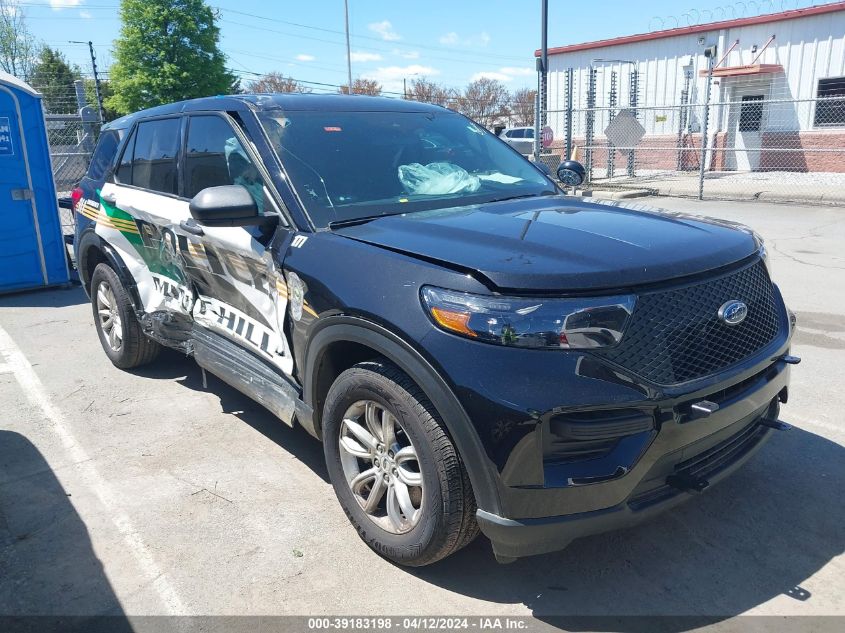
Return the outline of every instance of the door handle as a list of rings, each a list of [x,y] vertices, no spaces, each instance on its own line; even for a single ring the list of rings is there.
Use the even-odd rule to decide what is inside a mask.
[[[116,202],[116,196],[112,193],[108,193],[110,194],[101,194],[102,199],[106,202],[110,204],[115,204]]]
[[[204,231],[198,224],[192,220],[184,220],[180,222],[180,228],[189,233],[196,236],[204,236]]]

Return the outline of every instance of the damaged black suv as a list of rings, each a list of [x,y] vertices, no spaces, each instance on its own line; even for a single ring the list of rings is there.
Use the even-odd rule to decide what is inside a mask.
[[[323,443],[329,474],[340,504],[365,542],[385,557],[407,565],[427,565],[456,551],[483,531],[500,561],[563,548],[574,538],[634,523],[701,491],[738,468],[779,427],[779,407],[787,398],[793,320],[769,274],[764,244],[751,230],[725,222],[567,197],[549,175],[483,128],[449,109],[407,101],[356,96],[258,95],[193,100],[139,112],[105,126],[89,173],[72,196],[78,219],[74,251],[106,355],[121,369],[153,361],[162,345],[190,354],[201,367],[261,403],[288,425],[299,424]],[[578,180],[577,165],[563,165],[564,181]]]

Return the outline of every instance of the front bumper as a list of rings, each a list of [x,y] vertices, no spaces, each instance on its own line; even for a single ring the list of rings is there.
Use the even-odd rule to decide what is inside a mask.
[[[717,413],[702,420],[667,423],[659,434],[670,437],[669,443],[655,440],[631,471],[619,479],[568,489],[570,493],[591,489],[599,497],[603,496],[603,488],[618,489],[623,480],[634,483],[625,499],[607,507],[584,512],[518,519],[507,518],[479,509],[477,517],[481,530],[491,541],[497,558],[506,561],[519,557],[544,553],[565,548],[573,539],[633,525],[650,518],[684,501],[724,479],[739,468],[778,430],[789,427],[777,421],[780,403],[786,401],[789,367],[785,361],[778,360],[765,372],[742,385],[742,391],[733,391],[733,396]],[[719,429],[690,443],[666,450],[674,442],[671,438],[686,435],[689,430],[667,427],[701,424]],[[547,489],[536,493],[549,492],[551,498],[567,491]]]

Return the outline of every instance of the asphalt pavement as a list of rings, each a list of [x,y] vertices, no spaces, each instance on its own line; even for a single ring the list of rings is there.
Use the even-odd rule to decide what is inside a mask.
[[[753,621],[738,615],[845,615],[845,447],[845,253],[845,208],[641,198],[639,203],[742,221],[760,231],[770,246],[775,277],[799,321],[793,352],[804,359],[793,371],[790,398],[781,415],[795,429],[775,436],[738,474],[685,505],[639,527],[577,541],[562,552],[499,566],[484,538],[443,562],[423,569],[404,569],[383,560],[362,543],[345,517],[328,482],[321,446],[301,429],[285,427],[268,412],[210,376],[206,390],[197,365],[176,353],[164,353],[155,365],[130,372],[114,369],[99,346],[90,307],[81,288],[0,296],[0,615],[252,615],[301,614],[530,616],[550,627],[584,629],[582,616],[680,616],[668,628],[685,631],[710,622],[726,630],[745,628]],[[599,628],[636,629],[624,617]]]

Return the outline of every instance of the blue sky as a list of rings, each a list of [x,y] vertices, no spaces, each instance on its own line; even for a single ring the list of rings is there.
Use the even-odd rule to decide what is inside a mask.
[[[378,79],[387,91],[401,92],[402,80],[422,76],[458,88],[482,74],[502,80],[511,90],[536,84],[532,53],[539,45],[540,0],[349,0],[353,58],[353,75]],[[219,8],[222,47],[233,71],[261,73],[275,70],[301,80],[336,85],[346,82],[343,0],[212,0],[208,3]],[[726,1],[653,0],[646,2],[612,0],[583,2],[550,0],[549,45],[555,46],[685,25],[691,20],[705,22],[750,12],[758,5],[765,8],[754,13],[814,4],[804,0],[768,0],[730,3]],[[64,52],[70,60],[88,69],[87,47],[69,44],[68,40],[93,40],[102,70],[110,64],[112,43],[119,33],[118,0],[20,0],[35,37]]]

